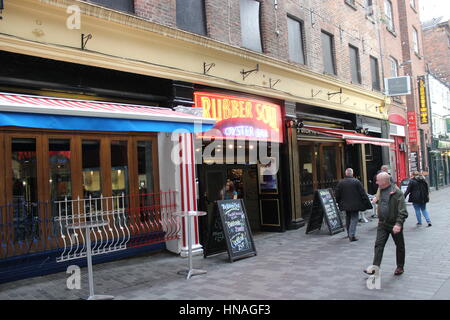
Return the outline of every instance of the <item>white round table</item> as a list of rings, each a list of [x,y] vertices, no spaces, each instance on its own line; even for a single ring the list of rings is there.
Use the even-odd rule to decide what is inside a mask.
[[[205,270],[194,269],[192,263],[192,241],[191,232],[192,220],[197,216],[203,216],[207,214],[207,212],[201,211],[178,211],[173,213],[174,216],[185,217],[187,218],[187,230],[188,252],[188,270],[179,271],[178,274],[182,274],[187,276],[188,280],[191,276],[204,274],[208,272]]]

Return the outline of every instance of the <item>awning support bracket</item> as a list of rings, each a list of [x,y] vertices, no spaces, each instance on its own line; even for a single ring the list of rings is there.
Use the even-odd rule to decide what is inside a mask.
[[[337,92],[328,92],[328,100],[330,100],[330,96],[333,96],[337,94],[342,94],[343,92],[342,93],[342,88],[339,88],[341,89]]]
[[[246,71],[243,68],[241,72],[240,72],[243,76],[243,80],[245,80],[245,78],[249,75],[254,72],[258,72],[259,70],[259,64],[256,64],[256,68],[255,69]]]
[[[85,36],[85,34],[82,34],[81,37],[81,49],[84,50],[85,50],[87,42],[93,37],[92,34],[89,34]]]
[[[215,67],[215,63],[213,63],[207,64],[205,61],[203,64],[204,73],[205,75],[209,72],[211,68]]]

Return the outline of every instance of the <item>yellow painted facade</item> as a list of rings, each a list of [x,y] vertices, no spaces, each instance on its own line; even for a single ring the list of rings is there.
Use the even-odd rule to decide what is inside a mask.
[[[137,17],[88,3],[72,0],[16,0],[6,1],[0,24],[0,50],[99,67],[188,82],[312,105],[358,114],[380,119],[387,119],[387,105],[390,101],[383,94],[369,91],[331,77],[315,73],[303,68],[245,49],[236,47],[202,36],[153,23]],[[78,5],[81,11],[80,29],[69,29],[66,24],[71,15],[66,9],[72,5]],[[81,49],[81,34],[93,36],[86,44],[85,50]],[[258,63],[258,72],[251,73],[244,80],[241,71],[255,69]],[[204,64],[215,64],[208,72],[204,73]],[[327,95],[342,90],[342,94]]]

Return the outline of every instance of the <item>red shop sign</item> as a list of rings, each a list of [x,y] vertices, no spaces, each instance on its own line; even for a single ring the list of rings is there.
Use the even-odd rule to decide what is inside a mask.
[[[408,119],[408,123],[409,141],[410,143],[417,144],[417,124],[416,115],[415,111],[408,111],[407,113]]]
[[[203,107],[203,117],[216,119],[217,121],[213,129],[197,135],[200,137],[217,138],[267,141],[283,143],[281,108],[279,105],[266,101],[234,96],[203,92],[195,92],[195,107]]]

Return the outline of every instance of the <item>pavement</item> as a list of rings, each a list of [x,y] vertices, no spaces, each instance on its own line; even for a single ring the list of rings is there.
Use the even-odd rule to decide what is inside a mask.
[[[177,272],[188,268],[188,260],[170,252],[163,251],[132,258],[94,265],[95,293],[113,295],[116,300],[412,300],[450,300],[450,204],[449,199],[450,187],[431,192],[428,207],[433,225],[417,227],[413,206],[407,205],[409,216],[404,226],[406,249],[405,274],[394,277],[395,263],[395,246],[391,237],[385,248],[381,269],[380,289],[367,289],[367,276],[361,271],[372,263],[377,221],[373,219],[366,223],[359,223],[357,229],[358,242],[348,242],[345,231],[331,236],[324,230],[305,235],[306,227],[281,233],[258,233],[253,236],[258,255],[229,263],[227,252],[210,257],[194,256],[193,261],[194,268],[207,270],[207,274],[197,275],[188,280]],[[87,274],[87,268],[81,268],[81,289],[68,289],[66,284],[69,274],[64,272],[7,283],[0,285],[0,300],[84,300],[89,294]]]

